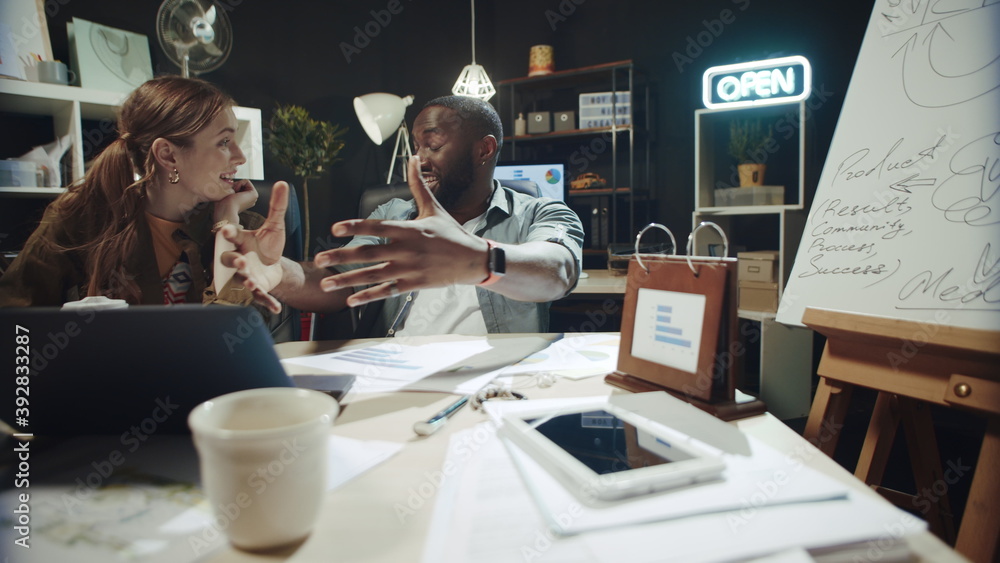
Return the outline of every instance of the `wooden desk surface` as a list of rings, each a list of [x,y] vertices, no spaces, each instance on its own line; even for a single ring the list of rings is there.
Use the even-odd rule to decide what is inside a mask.
[[[574,298],[598,296],[623,296],[625,292],[627,283],[627,278],[624,272],[620,273],[610,271],[606,269],[599,270],[583,270],[588,275],[579,279],[577,286],[571,293],[569,297]]]
[[[434,510],[435,495],[401,523],[393,507],[406,502],[413,490],[428,480],[426,476],[441,470],[450,435],[486,420],[486,415],[467,407],[458,412],[438,433],[426,438],[417,437],[411,429],[414,422],[427,419],[453,402],[456,395],[422,392],[384,394],[348,397],[333,430],[335,434],[362,440],[385,440],[406,444],[398,454],[329,494],[315,531],[302,545],[286,551],[266,554],[248,554],[228,547],[207,560],[215,563],[282,561],[382,561],[389,562],[420,561]],[[734,422],[740,429],[789,455],[802,449],[807,443],[797,434],[771,415],[763,415]],[[561,379],[549,388],[534,387],[521,390],[530,398],[584,397],[624,392],[604,384],[603,378],[597,377],[576,381]],[[907,539],[920,561],[964,561],[961,557],[928,532]],[[882,499],[831,459],[817,452],[805,462],[810,466],[847,484],[861,493]],[[373,340],[353,340],[335,343],[299,342],[278,344],[277,349],[282,358],[370,344]]]

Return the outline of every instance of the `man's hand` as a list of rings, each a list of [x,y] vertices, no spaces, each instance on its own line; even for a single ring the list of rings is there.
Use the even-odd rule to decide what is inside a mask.
[[[243,284],[246,289],[252,291],[256,301],[275,313],[281,313],[281,303],[269,293],[282,280],[282,270],[280,262],[285,243],[285,214],[288,206],[289,192],[288,184],[282,181],[274,184],[271,196],[268,215],[262,226],[255,230],[245,230],[234,224],[226,225],[220,232],[225,240],[233,244],[236,249],[222,253],[221,262],[223,266],[235,269],[234,279]]]
[[[418,289],[460,284],[476,284],[487,278],[487,258],[488,246],[486,241],[469,233],[440,205],[422,178],[419,158],[414,156],[408,161],[408,183],[418,210],[417,218],[408,221],[350,220],[335,223],[331,229],[334,236],[370,235],[390,239],[386,245],[366,245],[330,250],[316,255],[315,264],[320,267],[358,263],[376,263],[371,266],[327,277],[322,280],[321,287],[325,292],[353,286],[374,285],[353,295],[346,300],[348,305],[355,306]]]

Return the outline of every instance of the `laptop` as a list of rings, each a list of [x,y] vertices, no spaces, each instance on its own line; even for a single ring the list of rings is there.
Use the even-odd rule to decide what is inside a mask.
[[[0,309],[0,361],[9,368],[0,388],[7,399],[0,404],[0,418],[18,432],[48,435],[112,434],[131,439],[153,433],[188,433],[187,415],[199,403],[223,394],[251,388],[296,386],[285,372],[274,349],[274,342],[260,313],[249,307],[192,305],[142,306],[100,311],[73,311],[47,307]],[[344,393],[354,378],[348,375],[333,383],[326,377],[321,382],[335,398]]]

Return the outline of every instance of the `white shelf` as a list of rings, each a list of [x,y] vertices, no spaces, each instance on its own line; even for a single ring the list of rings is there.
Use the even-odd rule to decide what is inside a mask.
[[[805,180],[805,102],[768,106],[715,110],[701,109],[695,111],[695,209],[692,215],[692,229],[705,220],[711,220],[725,232],[731,246],[743,244],[746,238],[753,239],[756,232],[748,233],[746,222],[752,224],[752,229],[773,229],[777,234],[776,248],[749,248],[749,250],[777,250],[779,254],[778,283],[779,298],[788,279],[805,224],[806,213]],[[812,334],[810,330],[776,323],[774,312],[738,310],[738,318],[760,323],[758,337],[760,349],[760,393],[770,412],[781,419],[799,418],[807,414],[811,399],[812,353]],[[715,203],[714,189],[728,186],[735,171],[735,164],[727,153],[728,128],[731,120],[749,118],[769,120],[786,120],[781,131],[775,129],[776,149],[767,155],[769,168],[765,176],[771,175],[772,156],[779,151],[783,151],[778,160],[783,166],[777,170],[785,176],[773,182],[791,187],[785,193],[787,203],[780,205],[722,206],[703,205]],[[695,254],[708,255],[708,245],[722,240],[707,233],[699,236]],[[740,221],[742,216],[754,216],[754,220]]]
[[[65,192],[65,188],[26,187],[0,187],[0,195],[14,197],[49,197],[53,198]]]
[[[104,142],[108,134],[113,134],[116,111],[127,94],[71,86],[0,79],[0,111],[12,113],[51,116],[53,123],[53,138],[59,138],[69,135],[74,142],[70,150],[72,176],[63,180],[67,184],[84,176],[84,158],[93,158],[92,151],[83,149]],[[247,156],[247,163],[238,169],[238,176],[255,180],[264,180],[261,114],[261,110],[254,108],[235,107],[234,111],[238,122],[236,141]],[[0,195],[39,195],[28,192],[0,189]],[[102,122],[98,128],[84,129],[83,120]]]
[[[777,214],[787,210],[802,210],[804,206],[796,204],[788,204],[786,205],[766,205],[744,206],[710,207],[702,207],[696,209],[696,213],[707,215],[740,215],[763,214]]]

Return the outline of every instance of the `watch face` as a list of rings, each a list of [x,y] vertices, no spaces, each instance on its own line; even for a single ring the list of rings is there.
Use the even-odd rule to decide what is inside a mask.
[[[504,275],[506,270],[505,257],[505,253],[504,249],[495,246],[491,246],[490,251],[490,269],[491,273],[499,275]]]

